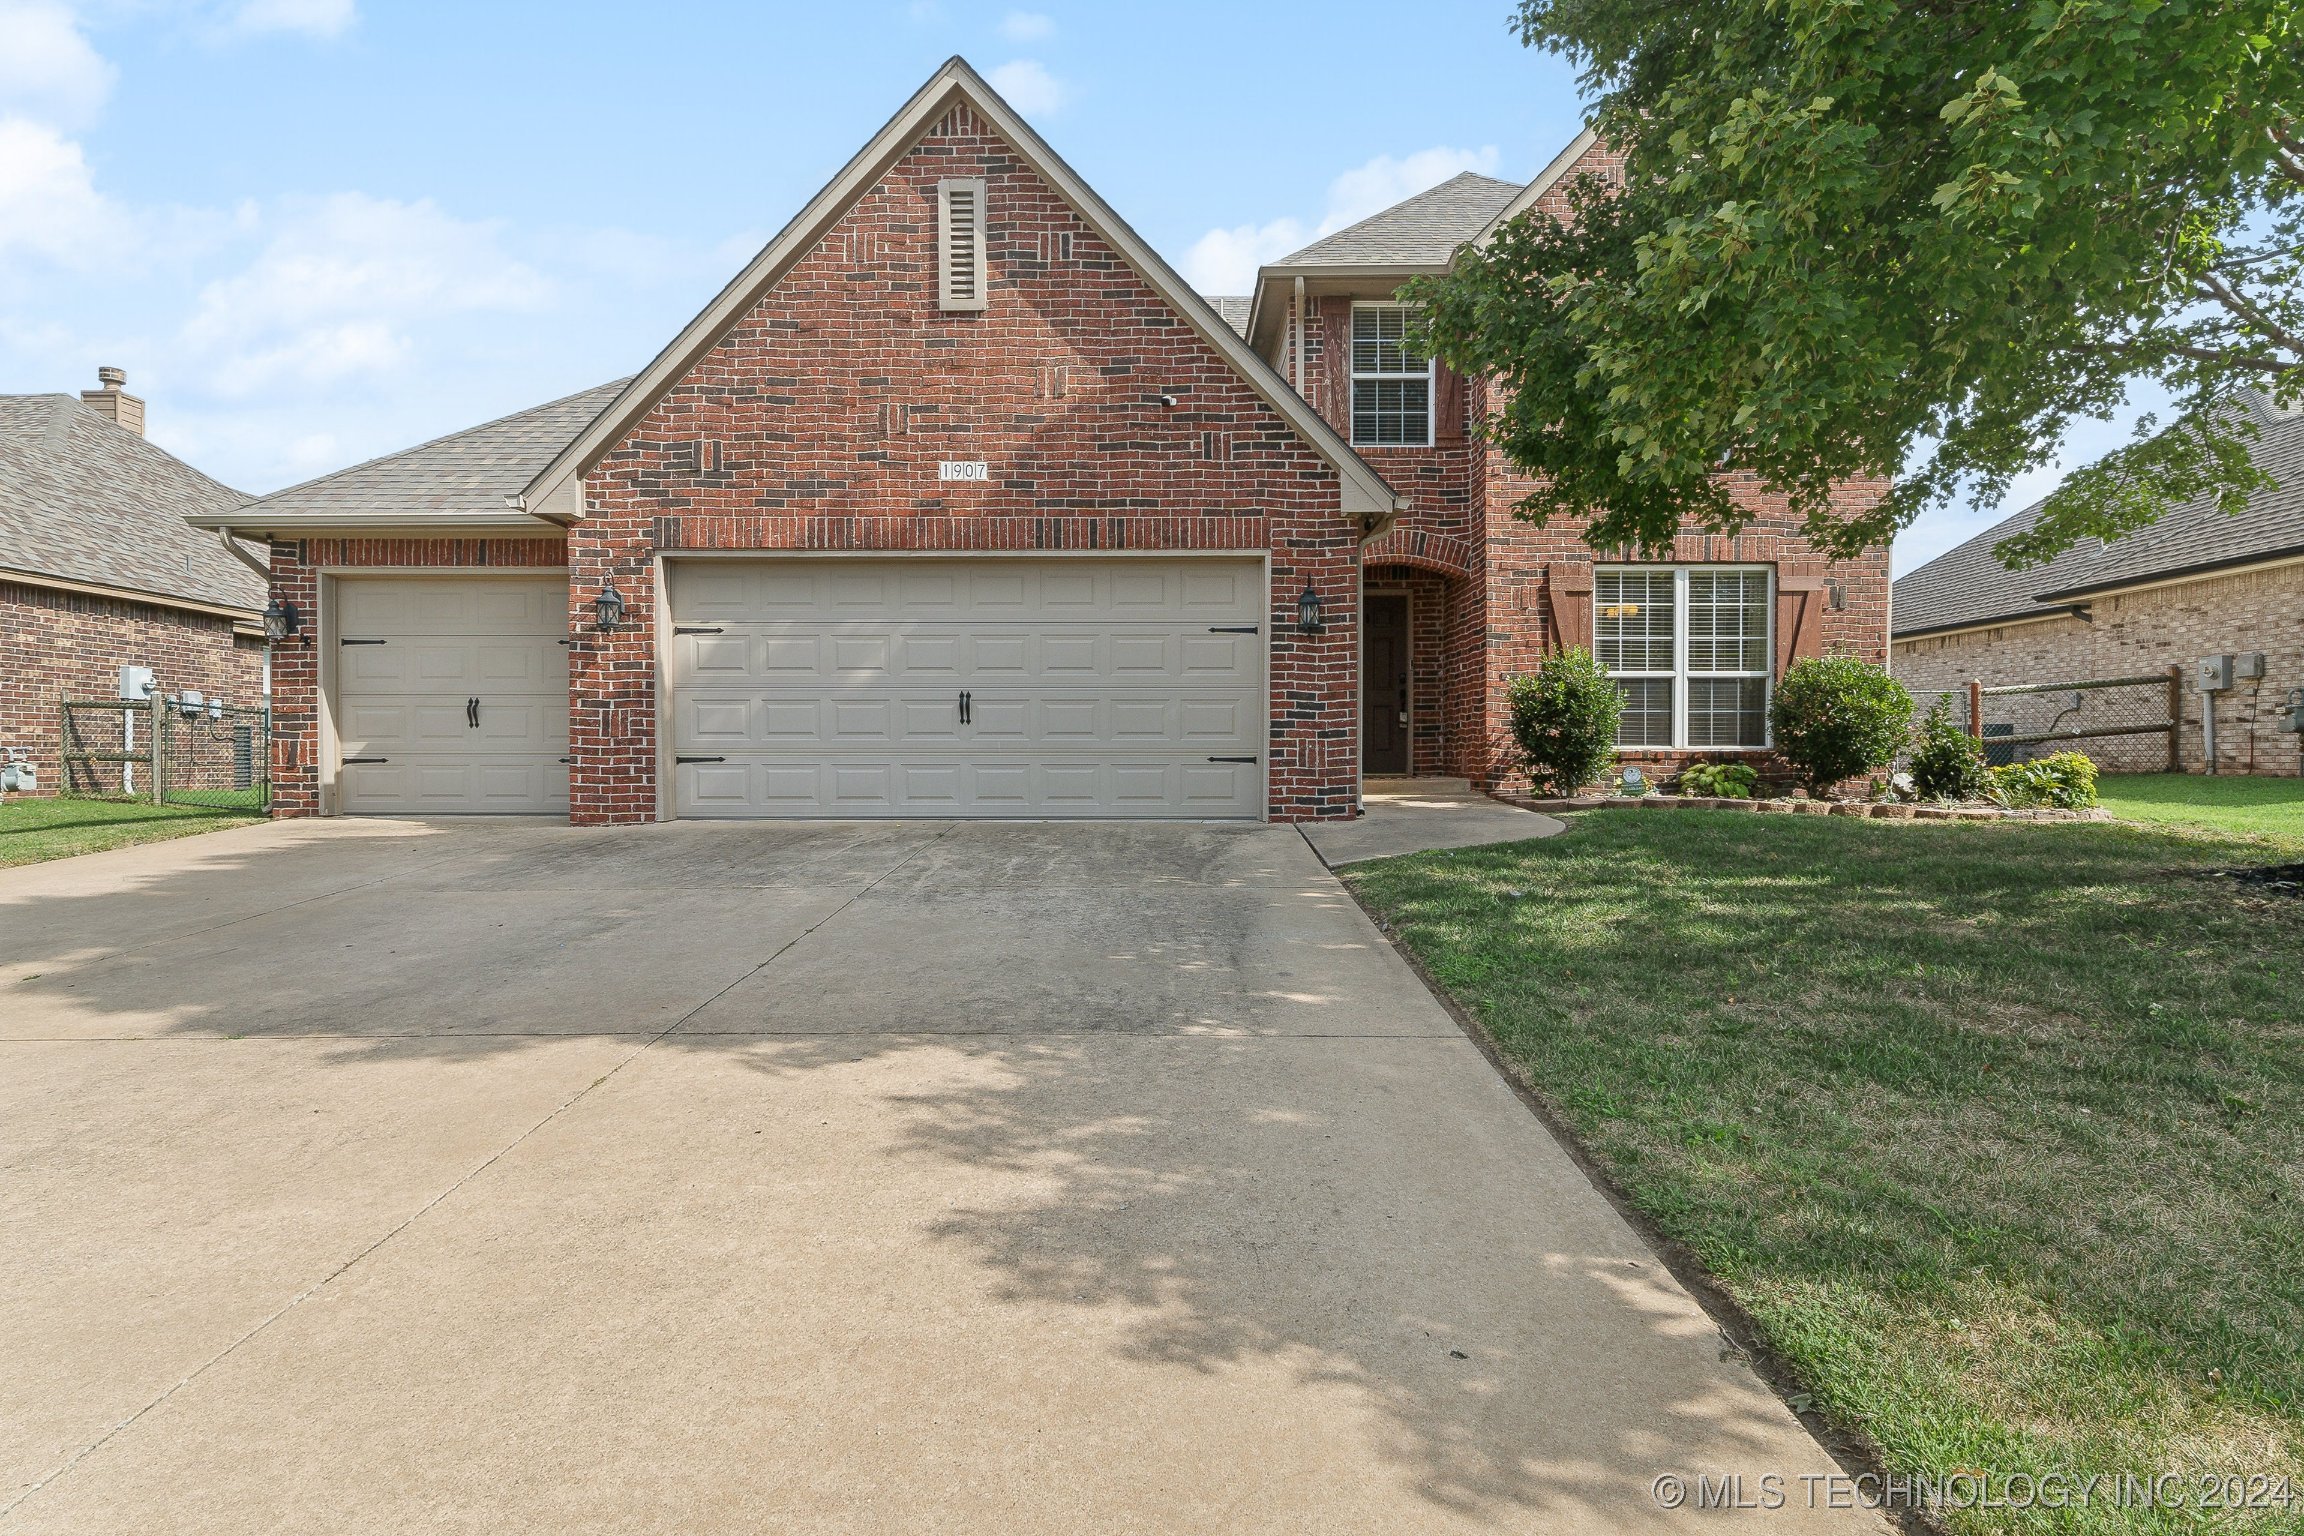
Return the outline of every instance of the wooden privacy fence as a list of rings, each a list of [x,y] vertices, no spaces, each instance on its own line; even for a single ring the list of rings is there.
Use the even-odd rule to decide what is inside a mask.
[[[2038,754],[2024,749],[2084,741],[2113,743],[2106,766],[2133,771],[2181,771],[2180,751],[2184,668],[2172,665],[2164,671],[2135,676],[1990,686],[1975,680],[1953,690],[1912,690],[1923,711],[1947,699],[1969,734],[1983,745],[1988,761],[1998,766]]]

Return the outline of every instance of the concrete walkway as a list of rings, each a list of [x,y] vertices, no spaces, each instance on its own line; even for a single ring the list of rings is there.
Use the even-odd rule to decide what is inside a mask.
[[[1287,827],[688,824],[609,831],[482,821],[277,823],[7,872],[0,898],[0,1532],[744,1531],[1559,1532],[1878,1528],[1800,1503],[1797,1478],[1832,1465],[1589,1185]],[[1738,1518],[1655,1503],[1659,1474],[1791,1478],[1792,1508]]]
[[[1511,806],[1474,791],[1466,780],[1441,778],[1368,779],[1363,792],[1364,815],[1350,822],[1303,823],[1304,836],[1328,867],[1428,850],[1473,846],[1556,835],[1566,828],[1558,819]]]

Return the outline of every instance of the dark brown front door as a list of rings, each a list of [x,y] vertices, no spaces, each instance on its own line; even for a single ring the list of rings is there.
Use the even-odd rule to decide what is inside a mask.
[[[1409,670],[1408,599],[1404,595],[1367,597],[1363,633],[1363,772],[1370,775],[1405,774],[1409,771]]]

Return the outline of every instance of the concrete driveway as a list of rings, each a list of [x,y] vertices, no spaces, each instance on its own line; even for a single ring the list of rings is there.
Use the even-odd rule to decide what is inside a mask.
[[[1717,1529],[1727,1517],[1658,1507],[1658,1474],[1780,1474],[1795,1492],[1768,1528],[1851,1530],[1852,1515],[1807,1511],[1797,1477],[1834,1470],[1390,951],[1291,828],[687,823],[607,832],[481,821],[284,823],[6,872],[0,901],[0,1531],[1575,1531]]]

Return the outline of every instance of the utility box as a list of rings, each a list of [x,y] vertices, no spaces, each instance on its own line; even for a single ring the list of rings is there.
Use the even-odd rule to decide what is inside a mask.
[[[120,667],[118,697],[123,700],[142,701],[151,697],[156,687],[156,678],[153,668],[131,664]]]
[[[2235,656],[2228,653],[2201,658],[2197,664],[2198,689],[2204,693],[2228,691],[2235,687]]]
[[[2266,656],[2264,652],[2237,653],[2234,658],[2234,677],[2241,681],[2261,681],[2266,673]]]

